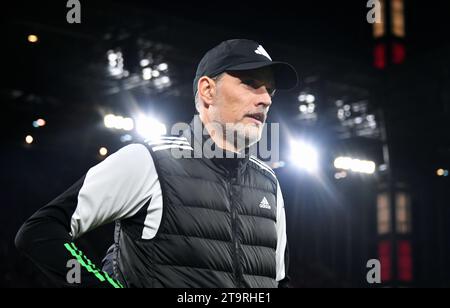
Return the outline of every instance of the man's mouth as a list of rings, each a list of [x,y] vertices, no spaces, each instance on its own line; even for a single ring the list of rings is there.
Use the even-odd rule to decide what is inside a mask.
[[[265,114],[263,113],[252,113],[248,114],[244,117],[249,118],[255,120],[256,123],[262,125],[265,121]]]

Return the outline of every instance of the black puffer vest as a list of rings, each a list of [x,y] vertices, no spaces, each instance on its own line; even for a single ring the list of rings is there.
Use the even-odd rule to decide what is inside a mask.
[[[138,231],[145,215],[145,209],[135,217],[118,223],[116,230],[116,254],[115,263],[116,277],[129,287],[166,287],[225,288],[244,287],[267,288],[277,287],[276,276],[276,256],[277,238],[276,229],[277,181],[273,174],[249,157],[228,159],[184,158],[174,158],[170,149],[156,151],[148,146],[157,171],[163,198],[163,216],[156,236],[150,240],[142,240]],[[183,132],[193,150],[192,155],[201,148],[207,138],[194,136],[192,128]]]

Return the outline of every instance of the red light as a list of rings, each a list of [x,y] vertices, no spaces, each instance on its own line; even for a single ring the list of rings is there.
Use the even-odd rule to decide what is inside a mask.
[[[391,259],[391,243],[388,241],[380,241],[378,245],[378,253],[381,266],[381,281],[383,282],[390,281],[392,277],[391,276],[391,268],[392,264]]]
[[[402,281],[408,282],[412,281],[413,277],[412,272],[412,254],[411,243],[408,241],[404,240],[398,242],[397,252],[398,258],[398,272],[399,280]]]
[[[406,57],[406,52],[405,47],[403,44],[399,43],[395,43],[393,44],[392,55],[392,62],[395,64],[400,64],[404,62]]]
[[[384,69],[386,66],[386,46],[383,44],[378,44],[375,46],[374,53],[374,66],[378,69]]]

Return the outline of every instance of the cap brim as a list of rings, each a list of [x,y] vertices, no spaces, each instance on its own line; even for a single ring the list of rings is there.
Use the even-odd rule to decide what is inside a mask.
[[[254,62],[248,63],[241,64],[227,68],[226,71],[241,71],[257,69],[267,67],[271,67],[273,70],[275,85],[275,89],[285,89],[285,90],[294,88],[298,83],[298,76],[295,68],[291,65],[285,62]]]

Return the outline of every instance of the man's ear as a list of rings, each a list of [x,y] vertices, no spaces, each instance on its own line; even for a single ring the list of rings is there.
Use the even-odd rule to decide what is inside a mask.
[[[213,99],[216,92],[216,84],[214,80],[206,76],[204,76],[199,79],[198,84],[198,94],[201,99],[205,105],[206,108],[213,104]]]

